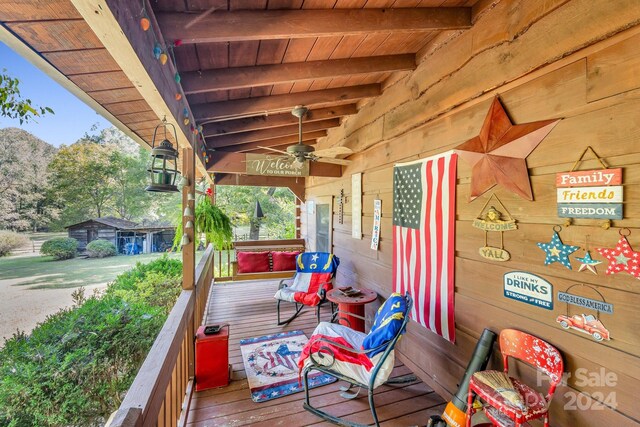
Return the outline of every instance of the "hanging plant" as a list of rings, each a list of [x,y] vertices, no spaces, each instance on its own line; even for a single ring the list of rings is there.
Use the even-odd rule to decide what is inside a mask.
[[[206,244],[213,243],[214,247],[219,250],[229,249],[232,243],[233,231],[231,221],[227,215],[216,205],[213,203],[209,197],[201,197],[198,201],[196,206],[194,223],[197,234],[205,234]],[[175,249],[179,249],[183,230],[182,221],[180,217],[176,229],[173,247]]]

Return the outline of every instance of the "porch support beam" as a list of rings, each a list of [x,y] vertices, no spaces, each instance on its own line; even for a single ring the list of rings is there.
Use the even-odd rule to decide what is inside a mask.
[[[231,134],[256,130],[292,125],[297,125],[298,119],[289,112],[276,114],[255,116],[239,119],[216,122],[204,126],[203,133],[206,136],[213,136]],[[309,110],[303,119],[305,123],[356,114],[358,110],[356,104],[348,104],[333,107]]]
[[[191,208],[191,213],[195,213],[195,199],[190,201],[188,195],[191,193],[195,195],[195,168],[194,162],[195,158],[194,151],[188,148],[184,148],[181,153],[182,159],[183,176],[187,177],[189,184],[182,187],[182,231],[189,239],[189,244],[182,246],[183,278],[183,289],[188,290],[194,289],[195,283],[195,227],[187,228],[185,224],[189,221],[195,224],[195,220],[193,216],[185,216],[184,212],[187,207]]]
[[[471,8],[467,7],[440,8],[356,9],[302,10],[260,10],[214,11],[210,14],[160,13],[156,15],[164,34],[169,40],[180,39],[185,43],[205,43],[235,41],[280,39],[352,35],[361,35],[384,32],[405,32],[449,30],[471,28]]]
[[[275,138],[294,135],[298,136],[298,124],[280,127],[239,133],[221,136],[207,137],[206,141],[208,148],[218,148]],[[303,123],[303,132],[308,133],[313,131],[326,130],[340,125],[340,119],[331,119],[307,123]]]
[[[217,151],[210,153],[209,159],[208,168],[209,173],[238,174],[246,174],[246,153],[222,152]],[[309,176],[338,177],[342,177],[342,168],[340,165],[316,162],[309,162]],[[255,180],[261,181],[263,186],[265,182],[265,176],[255,176]],[[267,177],[270,183],[272,179],[281,177]],[[285,178],[288,179],[297,179],[295,178]],[[216,180],[216,184],[220,183]]]
[[[392,55],[303,62],[229,68],[182,73],[182,83],[185,93],[190,94],[252,87],[336,77],[410,70],[416,69],[415,55],[411,54]]]
[[[295,105],[304,105],[310,108],[319,107],[324,107],[349,103],[356,100],[377,96],[381,94],[381,86],[377,84],[370,84],[296,93],[251,98],[247,98],[196,105],[192,107],[195,119],[200,123],[207,120],[226,119],[263,115],[269,112],[289,112]]]

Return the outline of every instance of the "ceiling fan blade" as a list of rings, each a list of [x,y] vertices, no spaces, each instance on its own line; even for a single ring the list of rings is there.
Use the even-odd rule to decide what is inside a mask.
[[[271,148],[269,147],[264,147],[260,146],[256,148],[258,148],[275,152],[289,156],[291,156],[291,154],[285,151],[280,150]]]
[[[315,161],[325,163],[337,164],[341,165],[345,165],[345,166],[350,164],[353,162],[350,160],[343,159],[329,158],[323,157],[319,157],[315,159]]]
[[[353,151],[347,147],[341,146],[338,146],[329,148],[318,150],[313,153],[320,157],[335,157],[339,155],[346,155],[353,154]]]

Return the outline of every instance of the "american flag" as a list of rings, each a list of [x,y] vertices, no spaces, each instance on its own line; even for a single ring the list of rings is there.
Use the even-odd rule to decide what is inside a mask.
[[[408,291],[413,297],[415,303],[410,315],[414,320],[450,341],[455,342],[454,307],[454,268],[455,218],[455,195],[457,154],[451,151],[446,153],[417,161],[395,165],[393,195],[394,201],[393,224],[393,281],[394,291],[403,294]]]

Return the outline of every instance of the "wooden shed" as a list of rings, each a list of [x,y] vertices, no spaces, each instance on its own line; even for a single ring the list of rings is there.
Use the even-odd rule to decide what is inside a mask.
[[[140,224],[127,220],[109,216],[92,219],[68,226],[68,236],[79,241],[78,250],[82,252],[91,241],[99,239],[110,241],[117,249],[118,253],[131,255],[143,253],[164,252],[170,248],[175,234],[175,227],[167,223],[155,222],[144,222]]]

